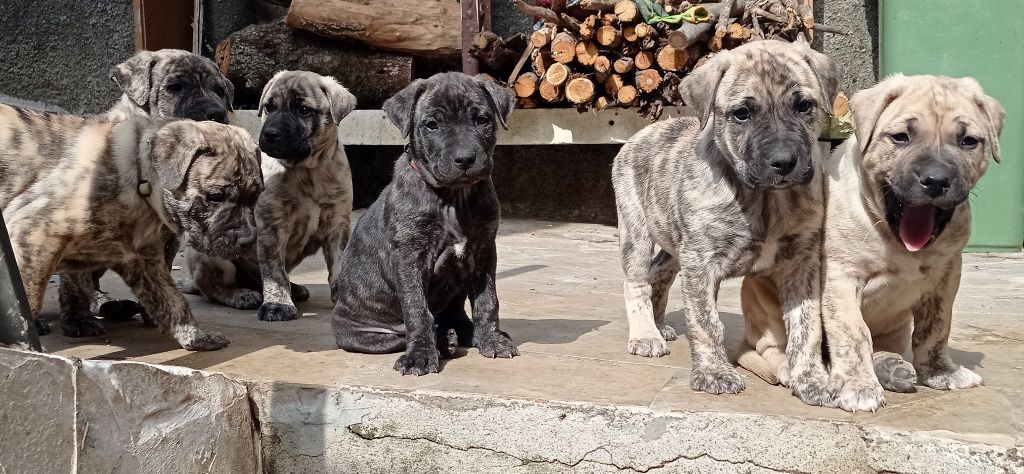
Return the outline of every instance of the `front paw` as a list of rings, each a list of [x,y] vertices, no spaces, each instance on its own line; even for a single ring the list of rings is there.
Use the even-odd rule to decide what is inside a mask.
[[[99,316],[106,320],[117,321],[129,321],[133,319],[135,315],[142,313],[143,309],[141,305],[135,301],[131,300],[109,300],[100,305],[98,311]]]
[[[893,392],[908,393],[916,391],[915,384],[917,380],[917,374],[912,364],[903,359],[900,355],[889,352],[880,351],[873,354],[873,361],[874,371],[880,383],[884,389]]]
[[[48,335],[51,331],[49,322],[41,318],[38,317],[34,319],[34,324],[36,328],[37,335],[42,336]]]
[[[674,328],[666,324],[658,326],[659,331],[664,340],[669,341],[673,341],[678,339],[678,336]]]
[[[293,283],[291,283],[290,286],[291,297],[293,302],[301,302],[308,301],[310,297],[310,292],[305,286]],[[332,296],[333,298],[333,291]]]
[[[876,411],[885,405],[885,400],[882,386],[872,374],[867,374],[842,376],[834,374],[829,384],[830,390],[835,395],[835,405],[844,410],[852,412],[863,411]]]
[[[823,369],[819,371],[809,370],[788,378],[787,385],[791,390],[793,394],[806,404],[814,406],[831,407],[836,407],[835,399],[829,388],[827,374]]]
[[[440,353],[435,347],[412,347],[410,346],[403,355],[398,358],[394,365],[394,369],[404,375],[412,375],[421,376],[430,373],[437,373],[439,370],[439,363]]]
[[[948,368],[946,370],[922,371],[920,379],[922,383],[931,388],[941,390],[954,390],[970,388],[980,386],[984,384],[982,377],[976,373],[962,366],[956,366],[956,369]]]
[[[670,354],[670,350],[668,349],[666,340],[660,335],[640,338],[631,338],[627,344],[627,351],[631,354],[646,357],[659,357]]]
[[[74,338],[83,337],[89,337],[102,335],[106,333],[105,329],[98,319],[90,315],[89,316],[72,318],[64,318],[62,321],[62,331],[65,336]]]
[[[691,381],[691,387],[693,390],[700,391],[711,394],[733,394],[741,392],[745,389],[745,382],[735,368],[730,366],[717,367],[694,368],[692,372]]]
[[[480,354],[489,358],[511,358],[520,355],[516,346],[513,342],[508,334],[502,331],[495,331],[478,339],[475,345],[479,350]]]
[[[175,327],[173,333],[175,338],[184,349],[191,351],[209,351],[218,350],[228,346],[230,342],[224,335],[218,332],[204,330],[194,325],[182,325]]]
[[[236,291],[230,302],[230,307],[241,310],[251,310],[260,308],[263,303],[263,298],[262,294],[256,291],[245,289],[241,289]]]
[[[285,321],[297,319],[299,315],[298,309],[294,305],[264,302],[259,308],[258,313],[259,320],[266,321]]]

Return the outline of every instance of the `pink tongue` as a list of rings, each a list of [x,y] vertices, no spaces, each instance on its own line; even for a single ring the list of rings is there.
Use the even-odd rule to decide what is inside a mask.
[[[935,211],[935,207],[931,205],[922,205],[904,210],[901,219],[899,229],[899,237],[909,251],[918,251],[927,245],[931,239],[934,227]]]

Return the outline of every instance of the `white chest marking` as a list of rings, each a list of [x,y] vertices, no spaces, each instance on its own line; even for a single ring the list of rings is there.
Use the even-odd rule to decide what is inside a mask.
[[[454,244],[453,249],[456,256],[460,259],[464,257],[465,253],[466,242],[462,242]]]

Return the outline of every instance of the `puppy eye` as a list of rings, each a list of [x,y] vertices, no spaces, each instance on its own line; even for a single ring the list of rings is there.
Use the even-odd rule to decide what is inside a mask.
[[[476,123],[479,125],[485,125],[490,123],[490,118],[485,115],[481,115],[476,117]]]
[[[963,148],[968,149],[972,149],[976,147],[979,143],[979,139],[975,137],[971,136],[965,136],[960,140],[959,145]]]
[[[225,193],[221,192],[206,193],[206,200],[209,202],[220,203],[225,201],[226,197]]]
[[[739,107],[732,112],[732,117],[738,122],[745,122],[751,118],[751,112],[749,108],[745,107]]]
[[[816,105],[815,101],[809,99],[805,99],[798,102],[797,107],[797,111],[801,113],[807,113],[813,109]]]
[[[313,115],[315,111],[311,108],[307,106],[304,105],[299,107],[299,114],[307,117]]]
[[[432,130],[437,130],[439,126],[438,125],[437,121],[432,119],[428,119],[428,120],[424,122],[424,125],[427,129]]]
[[[902,145],[908,144],[910,140],[909,134],[904,132],[899,133],[891,134],[889,136],[891,141],[895,144]]]
[[[175,83],[170,83],[165,86],[166,91],[173,93],[176,93],[181,91],[183,87],[181,83],[173,82]]]

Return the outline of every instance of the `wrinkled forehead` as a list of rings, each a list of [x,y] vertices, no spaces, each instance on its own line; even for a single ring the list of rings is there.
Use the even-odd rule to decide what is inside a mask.
[[[483,109],[489,108],[489,102],[481,87],[472,80],[459,78],[452,80],[446,79],[442,81],[436,81],[430,85],[422,92],[416,105],[416,115],[440,114],[451,116],[457,116],[461,114],[478,112]]]
[[[267,102],[283,103],[294,100],[304,101],[319,102],[325,100],[326,96],[318,81],[304,74],[293,73],[289,73],[281,76],[274,81],[271,89],[267,95]]]
[[[803,92],[810,95],[819,87],[814,74],[806,60],[794,48],[757,46],[733,51],[734,57],[719,86],[720,91],[729,91],[725,96],[725,100],[747,97],[753,97],[762,101],[789,101],[794,92]]]
[[[988,121],[981,107],[978,93],[967,86],[949,78],[931,77],[918,77],[911,79],[909,83],[885,110],[879,118],[879,123],[884,126],[890,124],[910,124],[919,131],[982,127]]]
[[[199,82],[205,82],[219,79],[221,75],[219,71],[211,61],[196,55],[180,53],[161,53],[154,67],[154,75],[165,79],[186,78]]]

